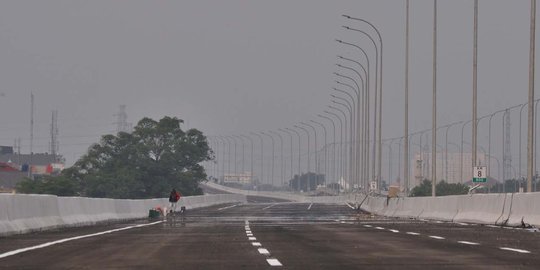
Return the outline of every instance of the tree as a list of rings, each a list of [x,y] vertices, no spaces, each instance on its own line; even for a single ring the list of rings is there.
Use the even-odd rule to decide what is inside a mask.
[[[460,195],[467,194],[469,189],[468,187],[460,183],[454,184],[450,184],[444,181],[440,181],[436,186],[436,196]],[[421,184],[413,188],[410,195],[412,197],[432,196],[432,185],[430,180],[424,179]]]
[[[95,197],[122,198],[152,198],[166,196],[173,186],[184,195],[193,195],[202,194],[202,190],[197,185],[206,178],[205,170],[199,163],[212,159],[212,152],[209,147],[205,136],[199,130],[191,129],[184,132],[180,127],[182,120],[175,118],[165,117],[158,121],[148,118],[140,120],[132,133],[121,132],[116,135],[104,135],[99,143],[92,145],[86,154],[81,157],[72,168],[64,170],[61,176],[74,182],[78,188],[79,193],[84,196]]]

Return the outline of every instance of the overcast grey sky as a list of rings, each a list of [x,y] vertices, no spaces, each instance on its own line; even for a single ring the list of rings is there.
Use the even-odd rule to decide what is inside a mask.
[[[59,110],[60,150],[70,164],[103,134],[115,131],[115,114],[121,104],[126,104],[129,121],[134,122],[145,116],[157,119],[165,115],[183,118],[189,127],[201,129],[208,135],[245,134],[251,131],[274,130],[312,118],[329,104],[330,89],[334,84],[338,53],[360,60],[357,52],[334,42],[338,38],[370,48],[370,43],[357,34],[341,29],[342,25],[364,27],[340,16],[345,14],[369,20],[379,28],[384,40],[384,111],[383,137],[401,137],[403,128],[404,56],[404,0],[264,1],[231,0],[163,1],[52,1],[5,0],[0,2],[0,92],[6,95],[0,97],[0,144],[12,145],[15,138],[23,138],[23,152],[29,152],[30,91],[34,91],[36,102],[36,129],[35,152],[47,151],[51,110]],[[479,115],[487,113],[526,101],[528,81],[529,0],[480,0],[479,77]],[[438,80],[439,120],[441,124],[470,118],[472,75],[472,0],[439,0],[439,73]],[[431,123],[431,74],[432,0],[411,0],[411,131],[429,128]]]

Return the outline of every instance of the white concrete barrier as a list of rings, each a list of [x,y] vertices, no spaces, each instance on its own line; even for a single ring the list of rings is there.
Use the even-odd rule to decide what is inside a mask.
[[[438,220],[447,221],[452,221],[458,212],[459,210],[458,202],[464,197],[462,196],[443,196],[439,197],[427,197],[422,204],[423,212],[419,216],[420,219]]]
[[[504,210],[507,194],[475,194],[473,195],[466,195],[458,196],[459,200],[458,205],[459,211],[454,218],[454,222],[465,222],[485,224],[496,224],[498,220],[500,220]]]
[[[146,218],[149,210],[156,207],[168,207],[168,199],[127,200],[77,197],[59,197],[51,195],[0,194],[0,235],[5,235],[50,229],[59,227],[89,225],[105,221]],[[183,205],[190,209],[226,203],[246,203],[246,196],[237,194],[222,194],[218,195],[211,195],[182,197],[179,206]]]
[[[29,195],[10,194],[1,196],[8,196],[10,201],[7,205],[7,214],[10,225],[18,231],[23,232],[27,232],[42,229],[51,229],[57,227],[63,223],[59,213],[57,198],[56,196],[46,195]]]
[[[507,225],[512,226],[520,226],[523,218],[523,223],[534,225],[540,228],[540,193],[523,193],[519,194],[514,194],[512,201],[512,204],[510,212],[510,216]]]

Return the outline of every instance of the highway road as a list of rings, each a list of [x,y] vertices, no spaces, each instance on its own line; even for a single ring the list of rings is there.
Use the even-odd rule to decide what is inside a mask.
[[[248,204],[229,204],[188,211],[184,217],[177,217],[162,221],[150,221],[146,220],[34,233],[0,238],[0,269],[276,269],[423,269],[540,269],[540,233],[526,230],[467,224],[444,223],[416,220],[387,219],[358,212],[347,205],[332,205],[292,203],[265,198],[249,197]]]

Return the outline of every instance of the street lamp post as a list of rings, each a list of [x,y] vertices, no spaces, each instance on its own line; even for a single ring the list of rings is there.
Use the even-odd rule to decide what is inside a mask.
[[[369,119],[369,117],[366,118],[367,114],[366,110],[367,94],[369,86],[369,70],[366,70],[363,64],[355,60],[340,56],[338,56],[340,59],[354,63],[360,67],[363,72],[363,76],[355,69],[341,65],[337,66],[354,71],[357,75],[363,81],[362,88],[362,93],[357,93],[357,120],[356,120],[359,131],[357,131],[357,140],[360,144],[360,147],[357,146],[357,158],[359,157],[361,166],[357,170],[357,175],[362,177],[362,181],[367,181],[368,176],[367,171],[368,164],[366,164],[367,162],[366,150],[370,147],[366,145],[365,139],[367,130],[366,125],[366,119]],[[360,48],[364,54],[367,59],[367,55],[364,50]],[[367,185],[367,183],[362,183]]]
[[[336,40],[338,43],[350,46],[360,50],[366,59],[367,67],[366,90],[365,89],[364,102],[365,111],[364,115],[365,135],[364,140],[365,148],[364,159],[366,163],[367,169],[366,167],[365,172],[366,186],[368,181],[370,169],[370,160],[373,168],[372,173],[372,180],[375,180],[375,156],[376,138],[373,139],[373,155],[372,159],[369,158],[370,134],[370,98],[369,92],[370,84],[370,63],[369,58],[367,54],[364,49],[357,45],[340,40]],[[375,80],[375,93],[377,90],[377,77]],[[355,63],[359,64],[358,62],[354,61]],[[377,66],[375,70],[377,71]],[[373,124],[376,125],[376,123]]]
[[[264,142],[264,141],[261,135],[257,133],[253,132],[251,132],[251,134],[257,137],[258,137],[261,142],[261,156],[260,154],[261,160],[261,171],[260,182],[261,184],[264,183],[264,157],[263,153],[264,147],[263,148]]]
[[[336,128],[334,120],[331,118],[321,114],[316,115],[321,118],[329,120],[332,124],[333,130],[333,145],[332,152],[333,159],[332,159],[334,164],[333,165],[333,174],[332,174],[335,178],[333,179],[337,179],[336,168],[337,161],[335,147],[336,149]]]
[[[527,192],[532,192],[532,179],[534,175],[533,161],[534,155],[534,148],[533,150],[534,142],[533,140],[535,135],[533,130],[534,120],[534,104],[535,62],[535,37],[536,15],[536,0],[531,0],[530,39],[529,67],[529,80],[528,103],[528,139],[527,170]]]
[[[315,181],[315,187],[317,187],[319,182],[319,173],[320,175],[319,166],[318,151],[317,146],[318,148],[317,139],[317,132],[315,127],[311,125],[304,122],[301,122],[299,123],[303,125],[309,127],[314,131],[314,151],[315,157],[314,155],[315,160],[315,164],[314,167],[316,176]]]
[[[272,154],[271,171],[271,180],[272,190],[274,187],[274,170],[275,152],[275,145],[274,138],[270,135],[264,132],[259,132],[263,135],[267,136],[271,139],[272,149]]]
[[[354,116],[353,109],[351,103],[347,100],[343,98],[333,95],[331,96],[335,98],[343,101],[346,103],[339,102],[335,100],[332,100],[332,102],[338,105],[340,105],[346,108],[349,113],[349,136],[350,140],[349,151],[349,159],[350,157],[349,166],[349,181],[352,181],[355,176],[354,173],[354,166],[356,162],[353,149],[354,149]]]
[[[311,186],[310,167],[310,140],[309,131],[303,127],[298,125],[294,125],[294,127],[295,127],[305,132],[306,132],[307,136],[307,186],[306,190],[309,191],[311,191]]]
[[[241,137],[246,138],[250,141],[251,145],[251,152],[250,156],[251,160],[250,165],[250,173],[251,181],[253,184],[254,172],[254,142],[252,138],[248,136],[244,135],[240,135]]]
[[[297,189],[299,193],[301,189],[300,181],[301,175],[301,137],[300,133],[296,130],[291,128],[286,128],[284,129],[295,133],[298,137],[298,174]],[[292,146],[292,143],[291,144]]]
[[[378,134],[378,177],[380,178],[381,173],[382,149],[382,98],[383,86],[382,88],[383,76],[383,41],[379,29],[370,22],[366,20],[352,17],[347,15],[343,15],[345,18],[361,22],[366,24],[370,26],[377,34],[380,45],[378,49],[376,44],[374,44],[378,55],[379,54],[378,61],[380,63],[379,68],[379,101],[379,111]],[[345,26],[346,29],[354,31],[361,32],[365,34],[374,42],[370,35],[360,30]],[[377,93],[375,96],[375,104],[377,101]],[[380,48],[380,53],[378,52]],[[374,109],[377,111],[377,108]],[[377,104],[374,105],[377,106]]]
[[[370,117],[369,89],[370,87],[370,63],[369,58],[365,50],[358,46],[354,44],[345,42],[340,40],[336,40],[338,43],[347,45],[351,46],[361,51],[366,60],[367,66],[367,70],[363,65],[357,61],[347,58],[338,55],[339,58],[356,64],[361,67],[364,72],[365,78],[365,86],[363,89],[363,101],[358,100],[358,104],[362,103],[362,110],[363,114],[361,126],[363,127],[362,136],[363,146],[362,155],[364,162],[362,170],[363,177],[366,186],[368,185],[369,171],[369,144],[370,142],[369,137],[370,129],[369,131],[370,123],[369,121]],[[358,111],[358,119],[360,119],[360,111]]]
[[[347,150],[343,151],[344,143],[342,139],[341,144],[342,151],[341,154],[342,154],[341,159],[342,160],[341,165],[342,176],[344,179],[343,183],[345,186],[345,183],[349,181],[350,175],[346,175],[346,168],[348,164],[347,154]],[[339,112],[343,115],[343,130],[344,135],[343,136],[345,139],[345,143],[347,143],[347,117],[346,113],[342,110],[336,107],[332,106],[327,106],[331,109],[335,110]]]
[[[340,138],[338,151],[339,159],[335,159],[337,167],[335,165],[334,170],[337,176],[336,180],[339,186],[340,178],[340,176],[343,176],[343,168],[342,163],[343,151],[343,133],[344,135],[343,127],[344,129],[343,121],[339,115],[333,112],[329,111],[324,111],[326,114],[334,116],[339,121],[340,125]],[[334,121],[330,119],[332,118],[326,118],[331,120],[334,125]],[[335,124],[334,127],[335,129]]]
[[[327,143],[327,132],[326,127],[321,123],[313,120],[309,120],[312,122],[322,127],[324,136],[324,177],[324,183],[326,186],[326,180],[328,173],[328,168],[327,163],[328,165],[327,148],[328,144]]]
[[[293,136],[288,130],[280,129],[278,130],[289,135],[290,139],[290,148],[291,162],[290,166],[291,170],[291,177],[290,175],[291,182],[294,177],[293,166]],[[289,183],[289,187],[290,185],[292,183]],[[300,174],[300,171],[299,172]]]
[[[280,143],[280,147],[281,163],[280,168],[281,166],[281,184],[283,187],[284,183],[284,164],[283,147],[283,140],[282,135],[274,131],[269,131],[269,133],[273,134],[278,136]]]

